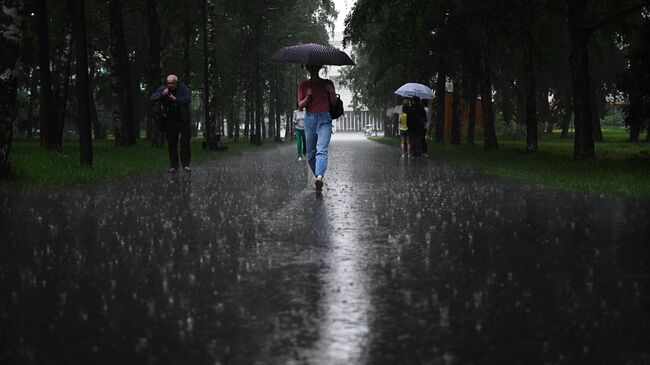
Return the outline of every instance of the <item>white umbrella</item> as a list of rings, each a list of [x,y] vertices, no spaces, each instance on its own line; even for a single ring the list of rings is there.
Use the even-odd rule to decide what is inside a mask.
[[[394,93],[400,96],[406,97],[410,97],[417,96],[422,99],[433,99],[433,90],[425,85],[417,83],[406,83],[396,90]]]

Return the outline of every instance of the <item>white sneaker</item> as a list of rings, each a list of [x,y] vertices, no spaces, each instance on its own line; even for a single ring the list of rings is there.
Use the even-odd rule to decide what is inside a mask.
[[[298,157],[297,161],[301,161],[304,159],[301,157],[302,156]]]

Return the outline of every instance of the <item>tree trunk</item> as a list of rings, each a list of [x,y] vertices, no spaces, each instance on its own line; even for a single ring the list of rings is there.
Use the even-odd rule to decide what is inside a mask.
[[[216,64],[215,57],[217,53],[216,44],[216,0],[204,0],[205,13],[204,18],[204,64],[205,80],[204,89],[205,117],[204,136],[207,142],[212,142],[215,134],[216,127],[216,123],[214,115],[215,94],[216,82],[217,78],[216,71]]]
[[[269,103],[268,114],[268,135],[265,135],[265,138],[268,137],[274,136],[275,131],[274,130],[274,125],[275,121],[274,114],[275,116],[275,111],[273,103]]]
[[[8,179],[13,178],[11,167],[11,149],[13,125],[17,112],[16,108],[17,88],[17,77],[20,67],[20,46],[22,37],[24,4],[22,0],[3,0],[2,9],[0,17],[0,69],[4,72],[0,80],[0,115],[0,179]]]
[[[641,131],[641,127],[640,123],[635,123],[630,125],[630,132],[629,141],[634,143],[638,143]]]
[[[129,63],[125,41],[123,27],[121,7],[121,0],[109,0],[110,18],[110,49],[111,55],[110,72],[112,99],[112,113],[113,127],[115,135],[115,141],[117,145],[132,145],[136,143],[134,127],[132,100],[132,92],[130,84]]]
[[[147,82],[149,95],[153,94],[160,85],[162,80],[161,57],[162,50],[160,34],[160,27],[158,15],[158,2],[155,0],[146,0],[147,14],[148,35],[149,43],[148,53]],[[148,135],[151,139],[151,148],[163,148],[164,142],[162,127],[162,116],[160,102],[155,102],[149,102],[149,109],[147,115],[147,127]]]
[[[436,84],[436,103],[435,126],[435,141],[438,143],[443,143],[444,141],[445,108],[446,88],[446,74],[442,70],[442,62],[440,70],[441,69],[438,73]]]
[[[592,114],[593,136],[595,142],[604,142],[604,138],[602,132],[600,120],[600,104],[601,96],[603,100],[605,95],[601,95],[600,87],[596,87],[591,89],[591,98]],[[599,83],[595,81],[594,85],[599,85]]]
[[[527,35],[527,40],[524,51],[526,60],[524,64],[524,73],[526,92],[526,125],[527,129],[526,138],[526,152],[533,153],[537,151],[538,147],[537,124],[536,95],[536,88],[537,80],[535,76],[533,42],[532,35],[528,30]]]
[[[71,71],[71,58],[73,38],[72,30],[72,26],[68,26],[64,36],[64,42],[59,55],[56,59],[57,64],[54,74],[58,76],[52,79],[57,81],[53,85],[54,103],[56,112],[56,125],[55,132],[59,149],[62,149],[64,128],[67,111],[67,104],[69,88],[69,84]]]
[[[52,76],[50,66],[49,29],[49,20],[47,10],[47,0],[35,0],[36,31],[38,39],[38,51],[40,86],[40,111],[41,125],[40,129],[41,137],[41,144],[49,150],[60,151],[60,146],[57,145],[56,125],[57,121],[53,105]]]
[[[521,82],[514,86],[513,87],[515,96],[515,100],[516,110],[514,114],[516,121],[517,125],[525,125],[526,119],[526,99],[525,82]]]
[[[469,145],[473,145],[475,138],[476,113],[477,89],[475,80],[470,80],[471,84],[468,89],[469,91],[469,102],[468,125],[468,130],[467,141]]]
[[[280,135],[281,129],[281,118],[282,112],[279,103],[276,107],[276,112],[275,119],[276,117],[275,123],[276,121],[275,132],[275,141],[278,142],[282,142],[281,133]]]
[[[292,119],[292,114],[288,110],[285,116],[286,123],[285,124],[285,139],[289,137],[289,140],[293,141],[294,133]]]
[[[102,140],[106,139],[106,132],[104,127],[99,121],[94,93],[94,88],[90,88],[89,92],[90,102],[92,129],[94,133],[94,140]],[[95,83],[96,67],[93,56],[89,57],[89,58],[89,72],[91,79],[91,84],[94,85]]]
[[[73,0],[74,26],[74,33],[76,53],[76,73],[78,108],[79,131],[80,151],[80,164],[84,167],[91,167],[93,160],[91,123],[90,118],[90,102],[89,93],[90,87],[88,73],[88,57],[86,37],[85,12],[85,0]]]
[[[229,108],[227,128],[227,133],[228,137],[232,138],[234,130],[235,110],[235,103],[234,96],[231,100]]]
[[[566,0],[568,7],[568,23],[570,39],[570,61],[571,65],[573,98],[575,133],[574,154],[574,159],[587,159],[595,157],[592,117],[591,100],[590,95],[591,85],[589,73],[589,60],[588,43],[589,35],[584,25],[585,21],[586,0]]]
[[[484,117],[483,121],[484,149],[488,151],[491,150],[497,150],[498,146],[496,134],[495,120],[495,116],[492,98],[492,77],[491,70],[487,54],[489,50],[489,44],[487,39],[483,39],[483,55],[481,58],[480,90]]]
[[[457,76],[453,81],[453,89],[452,112],[452,117],[451,140],[451,144],[460,145],[461,141],[461,103],[460,82]]]
[[[244,126],[244,136],[245,138],[249,138],[250,134],[251,114],[252,116],[251,107],[251,94],[250,89],[246,92],[245,96],[244,115],[245,119]]]
[[[260,45],[259,41],[260,35],[259,36],[260,30],[258,22],[254,23],[254,38],[253,61],[254,63],[253,68],[254,72],[253,79],[254,102],[255,124],[255,130],[254,137],[251,141],[253,144],[262,145],[262,115],[263,111],[262,96],[260,77],[260,60],[259,49]]]

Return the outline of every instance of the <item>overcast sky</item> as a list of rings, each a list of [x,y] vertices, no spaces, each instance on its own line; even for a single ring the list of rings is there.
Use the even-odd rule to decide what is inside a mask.
[[[335,32],[342,32],[344,29],[344,21],[346,16],[355,2],[355,0],[334,0],[335,6],[339,14],[337,19],[335,23]]]

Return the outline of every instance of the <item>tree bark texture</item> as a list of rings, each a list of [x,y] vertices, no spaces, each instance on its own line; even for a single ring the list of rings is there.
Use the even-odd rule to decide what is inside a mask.
[[[604,100],[604,96],[602,93],[601,88],[596,85],[600,85],[598,82],[594,82],[594,87],[591,88],[591,98],[592,114],[593,136],[595,142],[604,142],[604,137],[603,137],[600,119],[600,112],[601,100]]]
[[[436,84],[436,102],[435,125],[435,140],[438,144],[444,142],[444,133],[445,111],[446,85],[446,75],[441,69],[438,73]]]
[[[153,94],[161,84],[163,77],[162,73],[161,60],[162,47],[161,43],[157,1],[155,0],[146,0],[147,12],[147,19],[149,46],[148,51],[147,83],[149,95]],[[152,148],[162,148],[164,144],[162,125],[162,114],[160,102],[150,102],[150,107],[148,111],[148,123],[147,130],[150,136]]]
[[[112,118],[116,144],[124,146],[127,145],[132,145],[136,143],[134,128],[132,96],[132,91],[130,83],[129,62],[124,35],[122,17],[121,4],[121,0],[109,0],[110,24],[110,47],[111,55],[110,72],[112,99]]]
[[[20,47],[22,36],[24,2],[20,0],[3,0],[2,9],[0,16],[0,107],[0,115],[0,179],[6,179],[14,177],[11,170],[11,148],[13,124],[16,116],[17,77],[20,66]]]
[[[634,143],[638,143],[642,127],[642,123],[640,110],[642,102],[643,102],[639,94],[634,90],[632,90],[629,95],[629,105],[627,111],[627,115],[625,121],[630,130],[629,141]]]
[[[80,147],[80,162],[81,166],[88,167],[92,166],[93,159],[90,100],[89,92],[90,88],[88,73],[88,57],[86,37],[85,12],[85,0],[73,0],[74,28],[76,63],[77,98],[78,104],[79,135]]]
[[[57,120],[53,105],[52,76],[50,65],[49,28],[49,19],[47,11],[47,0],[35,0],[35,15],[38,44],[38,56],[40,83],[40,112],[41,124],[40,128],[41,138],[41,145],[50,150],[59,151],[61,146],[57,145],[58,138],[56,134],[56,126]]]
[[[262,144],[262,114],[263,110],[262,93],[260,81],[260,60],[259,49],[260,45],[259,41],[260,37],[260,24],[256,21],[254,25],[254,46],[253,55],[254,63],[253,67],[254,73],[253,77],[254,103],[255,125],[255,134],[251,135],[255,137],[251,139],[251,143],[259,145]]]
[[[217,41],[216,6],[216,0],[205,0],[206,13],[205,22],[204,46],[205,52],[204,56],[206,79],[204,87],[205,99],[205,125],[204,130],[207,135],[206,140],[211,143],[215,132],[215,120],[213,108],[215,104],[215,94],[217,78],[217,72],[215,58],[217,52],[216,45]]]
[[[55,59],[54,69],[53,86],[54,103],[56,118],[56,126],[53,133],[56,137],[56,144],[59,150],[62,149],[64,128],[67,111],[67,103],[69,91],[69,84],[71,72],[71,60],[73,40],[72,23],[65,30],[62,48]]]
[[[572,77],[573,102],[575,131],[574,154],[574,159],[587,159],[595,157],[590,91],[591,85],[589,73],[589,58],[588,45],[589,35],[585,28],[585,22],[586,0],[566,0],[568,7],[568,22],[570,41],[570,60]]]
[[[461,141],[461,112],[462,114],[461,105],[461,94],[460,90],[461,86],[460,81],[457,76],[453,81],[453,89],[452,112],[451,141],[451,144],[460,145]]]
[[[536,90],[537,80],[535,74],[535,67],[532,35],[528,31],[526,39],[527,39],[524,51],[525,55],[524,73],[526,92],[526,152],[533,153],[537,151],[538,147],[537,124],[536,96],[537,96]]]
[[[91,114],[92,128],[94,135],[94,140],[102,140],[106,139],[106,131],[103,125],[99,121],[94,92],[94,89],[91,87],[89,91]],[[94,57],[90,56],[89,59],[89,72],[91,79],[91,84],[95,84],[96,69],[96,65],[94,61]]]
[[[477,90],[476,83],[473,79],[468,89],[469,91],[468,103],[469,103],[468,128],[467,143],[473,146],[475,138],[476,113]]]

